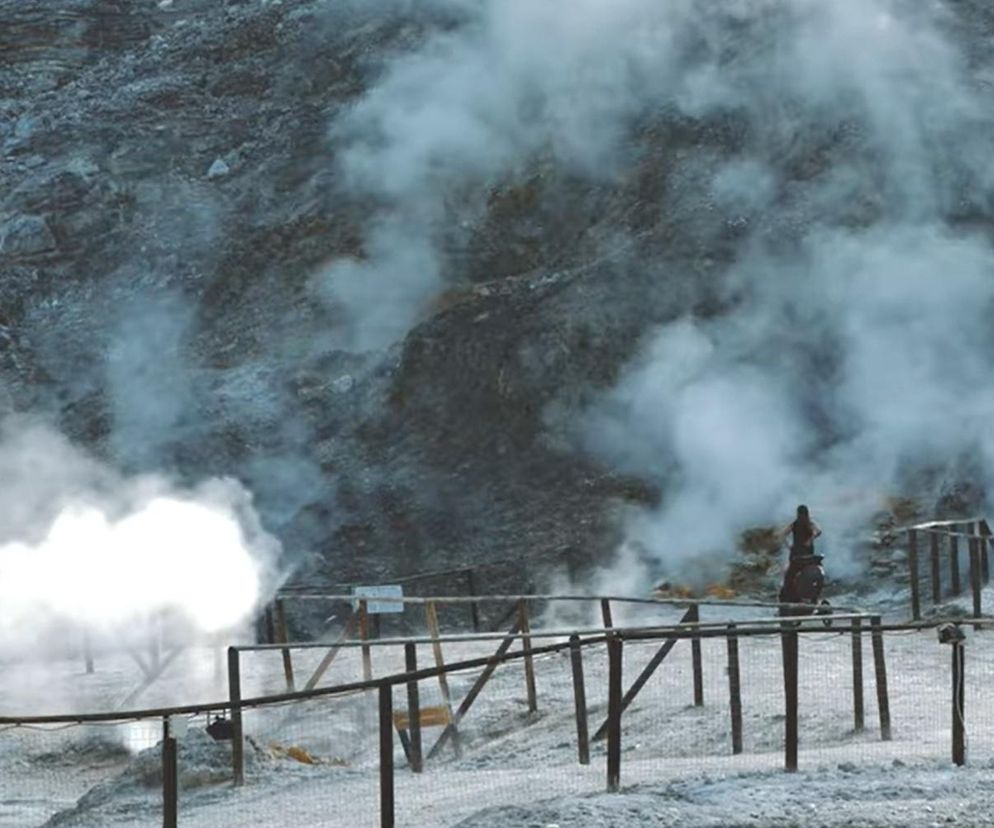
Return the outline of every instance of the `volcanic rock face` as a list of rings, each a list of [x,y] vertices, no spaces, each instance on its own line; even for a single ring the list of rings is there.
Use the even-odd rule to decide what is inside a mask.
[[[790,247],[826,205],[810,197],[811,183],[863,157],[866,141],[858,124],[836,121],[783,130],[782,145],[768,145],[749,115],[734,108],[692,116],[664,104],[629,117],[620,160],[606,176],[568,167],[540,151],[488,181],[472,177],[448,193],[437,231],[446,289],[419,312],[415,329],[382,354],[349,352],[336,334],[350,323],[314,287],[329,260],[365,256],[381,199],[346,182],[338,160],[349,137],[333,127],[377,83],[386,63],[465,23],[459,3],[171,0],[0,0],[0,338],[1,406],[45,413],[71,435],[131,470],[164,469],[180,477],[233,473],[251,484],[266,522],[283,536],[292,559],[328,578],[372,577],[463,562],[523,557],[551,561],[560,551],[582,561],[602,556],[616,544],[619,505],[656,503],[659,479],[628,477],[577,452],[577,419],[598,393],[613,386],[651,328],[689,312],[708,319],[741,301],[735,291],[719,290],[719,275],[760,237],[769,247]],[[763,210],[755,197],[715,198],[710,182],[728,161],[759,154],[777,167],[779,179]],[[881,214],[880,193],[869,179],[832,207],[837,225],[868,225]],[[958,2],[965,32],[991,27],[984,8]],[[962,220],[987,228],[987,215],[973,204]]]
[[[541,280],[542,267],[583,261],[560,244],[604,220],[611,194],[586,193],[567,219],[541,184],[512,182],[493,193],[491,210],[473,239],[459,297],[384,359],[354,356],[323,345],[336,320],[307,288],[322,261],[362,251],[359,224],[368,208],[340,191],[329,128],[339,110],[364,92],[385,55],[418,44],[426,29],[448,23],[438,12],[334,12],[323,2],[246,3],[6,0],[1,4],[0,139],[0,358],[6,407],[45,413],[75,438],[135,469],[165,468],[182,477],[231,472],[250,480],[266,518],[287,538],[292,555],[319,551],[338,577],[440,565],[442,559],[513,557],[569,547],[595,553],[609,529],[600,504],[618,488],[587,464],[542,443],[542,408],[561,385],[576,393],[590,380],[608,381],[636,341],[645,313],[628,298],[585,319],[586,296],[607,298],[623,275]],[[488,290],[471,288],[523,270],[537,274]],[[560,223],[554,235],[536,228],[549,215]]]

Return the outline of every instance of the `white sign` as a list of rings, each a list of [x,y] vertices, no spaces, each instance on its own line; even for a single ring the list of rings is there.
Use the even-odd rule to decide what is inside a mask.
[[[401,585],[385,585],[383,586],[358,586],[353,588],[353,593],[356,598],[368,599],[387,598],[403,598],[403,589]],[[403,613],[405,604],[401,601],[385,601],[367,600],[367,614],[380,614]],[[358,602],[355,602],[355,608],[358,609]]]
[[[189,719],[185,716],[170,716],[168,719],[168,731],[171,738],[178,739],[182,739],[187,735],[188,731]]]

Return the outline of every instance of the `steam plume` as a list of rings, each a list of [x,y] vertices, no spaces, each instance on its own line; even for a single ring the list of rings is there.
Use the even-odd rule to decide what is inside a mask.
[[[149,618],[168,613],[190,641],[203,634],[232,630],[249,620],[274,584],[279,544],[261,529],[246,491],[234,480],[211,480],[191,489],[179,490],[153,476],[126,479],[84,454],[44,426],[11,421],[4,424],[0,444],[0,472],[8,484],[0,502],[5,517],[0,526],[0,654],[38,645],[52,629],[65,627],[128,635]]]
[[[547,156],[592,180],[607,180],[633,159],[627,140],[641,119],[680,118],[701,125],[731,125],[742,140],[724,155],[695,147],[667,160],[672,181],[688,170],[709,184],[693,217],[671,191],[658,209],[704,237],[737,233],[732,256],[717,269],[725,312],[721,317],[681,319],[649,336],[638,360],[587,418],[586,446],[608,462],[660,479],[665,488],[662,508],[633,517],[629,537],[675,568],[728,553],[743,526],[789,515],[798,501],[808,500],[830,529],[839,562],[850,545],[844,537],[914,472],[943,466],[964,456],[981,457],[981,476],[989,482],[992,466],[990,309],[994,306],[994,255],[981,226],[989,226],[994,177],[990,94],[977,79],[989,70],[962,49],[964,30],[953,5],[913,0],[746,0],[713,4],[704,0],[582,0],[450,2],[461,21],[386,64],[378,83],[333,130],[347,184],[373,205],[363,259],[335,263],[321,281],[325,297],[348,312],[343,346],[360,350],[382,347],[402,336],[450,274],[442,226],[473,221],[480,206],[464,197]],[[689,268],[674,265],[671,279],[686,279]]]
[[[807,2],[737,3],[745,29],[728,25],[733,14],[718,14],[698,30],[707,45],[703,58],[683,67],[692,98],[683,98],[684,110],[697,116],[745,118],[756,138],[747,155],[716,167],[710,196],[720,215],[749,225],[739,256],[724,273],[724,297],[733,310],[717,318],[678,320],[652,335],[637,363],[589,417],[586,443],[602,457],[663,479],[666,495],[660,511],[638,515],[630,524],[630,540],[652,551],[684,579],[704,581],[716,574],[701,561],[735,546],[736,534],[748,525],[789,518],[797,502],[809,501],[829,530],[830,559],[837,573],[847,569],[853,531],[893,493],[923,471],[954,468],[964,456],[983,457],[979,475],[989,485],[992,473],[990,309],[994,303],[994,256],[987,235],[955,226],[958,212],[990,221],[990,105],[944,27],[950,23],[941,6],[892,2]],[[814,175],[800,178],[784,168],[782,155],[798,152],[821,152]]]

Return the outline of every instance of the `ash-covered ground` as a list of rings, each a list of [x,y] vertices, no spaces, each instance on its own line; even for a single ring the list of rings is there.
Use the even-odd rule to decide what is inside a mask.
[[[469,826],[780,825],[986,825],[990,823],[987,777],[994,762],[994,711],[987,694],[994,663],[989,632],[978,633],[968,641],[965,703],[968,761],[964,769],[951,766],[949,650],[930,630],[885,636],[893,741],[881,741],[874,668],[868,638],[863,649],[865,730],[855,733],[849,627],[802,636],[800,651],[800,771],[783,773],[784,706],[779,635],[739,640],[744,753],[732,756],[726,643],[720,639],[702,641],[704,706],[695,708],[689,644],[682,642],[668,656],[623,716],[622,792],[607,795],[604,742],[592,743],[590,766],[578,765],[570,662],[567,653],[541,656],[535,661],[539,711],[528,713],[522,663],[501,665],[461,724],[461,756],[448,747],[429,761],[424,775],[412,774],[395,739],[397,824]],[[179,740],[180,821],[188,826],[265,826],[288,818],[320,826],[378,825],[377,696],[358,693],[246,713],[247,784],[237,789],[230,784],[230,748],[207,737],[201,716]],[[105,727],[4,731],[0,736],[0,825],[102,826],[153,825],[161,823],[160,721]],[[48,682],[35,690],[55,710],[54,692],[74,686],[74,705],[108,707],[137,681],[137,671],[125,656],[104,654],[92,676],[82,676],[78,659],[47,666]],[[146,701],[156,704],[178,695],[199,701],[213,696],[209,653],[192,650],[151,689]],[[602,645],[585,649],[584,662],[591,733],[603,722],[607,701],[607,657]],[[245,695],[281,691],[284,680],[279,652],[242,655]],[[632,681],[659,646],[657,641],[625,644],[625,684]],[[355,680],[362,672],[359,648],[340,653],[326,679],[329,684]],[[619,609],[622,623],[673,622],[679,617],[672,609]],[[403,669],[400,647],[373,650],[375,675]],[[445,645],[447,660],[478,657],[492,652],[497,642]],[[733,619],[741,623],[760,616],[761,611],[710,608],[704,620]],[[449,676],[452,697],[461,700],[476,678],[476,670]],[[297,674],[303,677],[320,660],[321,652],[295,654]],[[422,681],[421,704],[441,704],[440,688]],[[438,735],[438,728],[424,729],[426,751]],[[395,706],[405,708],[404,692],[397,691]],[[7,678],[3,692],[10,696],[16,684]]]

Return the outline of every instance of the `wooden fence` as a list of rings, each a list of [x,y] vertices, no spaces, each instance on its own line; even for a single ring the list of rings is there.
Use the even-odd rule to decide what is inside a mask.
[[[972,600],[972,616],[979,619],[983,613],[983,589],[990,581],[989,547],[992,540],[990,527],[986,519],[977,518],[968,520],[928,522],[906,527],[912,620],[920,620],[922,616],[922,568],[923,540],[928,538],[928,583],[930,587],[925,596],[933,606],[941,605],[945,598],[956,598],[964,593],[961,574],[965,571]],[[964,550],[967,554],[966,568],[962,567],[960,540],[964,545]],[[948,577],[943,579],[943,570],[948,571]]]
[[[241,691],[241,657],[248,651],[328,648],[327,642],[250,645],[227,648],[229,697],[215,703],[140,710],[36,716],[0,717],[0,726],[81,724],[163,719],[163,815],[165,828],[177,825],[176,741],[170,729],[171,716],[227,713],[232,744],[232,779],[237,786],[245,783],[243,711],[320,698],[344,697],[361,690],[378,693],[379,791],[381,827],[396,824],[394,745],[398,737],[413,771],[418,774],[448,741],[457,742],[459,726],[499,666],[516,662],[526,666],[546,653],[569,654],[573,691],[569,714],[576,719],[576,762],[589,765],[591,741],[606,740],[604,788],[619,791],[623,779],[622,721],[627,708],[674,648],[687,641],[694,670],[688,693],[696,703],[703,703],[703,686],[698,648],[704,639],[724,640],[727,660],[729,728],[732,754],[743,750],[742,687],[739,642],[754,637],[779,637],[783,661],[782,682],[784,721],[783,751],[785,771],[797,771],[799,712],[805,700],[799,697],[798,666],[805,636],[827,634],[821,618],[762,618],[734,621],[700,622],[699,607],[691,604],[678,624],[630,627],[613,625],[610,611],[604,617],[607,626],[573,630],[532,630],[518,616],[507,633],[448,636],[433,634],[420,638],[344,641],[338,646],[363,648],[403,646],[406,666],[403,672],[331,686],[244,698]],[[848,637],[852,650],[852,710],[855,731],[866,727],[862,663],[863,640],[869,635],[872,650],[880,740],[892,739],[885,640],[886,633],[932,629],[936,623],[884,624],[879,616],[860,613],[838,613],[832,617],[832,632]],[[449,674],[478,670],[471,688],[460,701],[449,697],[450,711],[435,745],[424,752],[418,684],[424,681],[439,681]],[[605,719],[590,737],[588,697],[584,679],[584,655],[592,646],[608,647],[608,703]],[[951,745],[953,762],[965,762],[963,692],[965,668],[957,619],[945,623],[947,637],[953,645]],[[457,661],[438,660],[434,666],[419,668],[413,653],[418,642],[441,648],[454,641],[492,642],[498,645],[491,654]],[[624,647],[640,642],[659,645],[626,689],[622,668]],[[407,709],[400,717],[393,708],[394,687],[406,691]],[[540,701],[527,679],[522,689],[530,705]],[[980,620],[976,626],[993,626]]]
[[[403,646],[409,655],[418,643],[441,647],[454,641],[500,642],[491,656],[440,664],[420,671],[408,654],[407,672],[305,693],[288,693],[280,698],[309,698],[315,693],[337,694],[362,689],[378,689],[380,702],[381,788],[381,826],[394,826],[393,749],[395,731],[412,770],[419,774],[449,741],[457,744],[459,726],[498,666],[518,660],[526,665],[538,655],[568,651],[573,683],[573,711],[576,721],[576,751],[578,764],[590,764],[590,742],[606,739],[606,790],[620,790],[622,755],[622,716],[654,673],[681,640],[690,642],[693,671],[691,693],[695,704],[703,704],[703,685],[699,649],[702,639],[722,639],[726,642],[731,743],[733,755],[742,751],[743,725],[738,641],[744,638],[780,636],[783,661],[784,729],[784,766],[787,771],[798,770],[798,719],[799,713],[798,666],[803,636],[827,633],[821,617],[787,621],[775,618],[700,623],[698,606],[689,607],[678,625],[626,628],[613,626],[582,630],[527,631],[518,622],[503,636],[487,634],[343,642],[338,647]],[[865,715],[862,652],[863,636],[871,636],[880,738],[887,742],[892,736],[884,643],[885,632],[921,629],[924,625],[884,625],[879,616],[857,613],[833,615],[833,630],[848,637],[852,648],[852,701],[854,732],[865,729]],[[418,682],[469,669],[481,670],[427,755],[423,752]],[[606,717],[590,738],[583,653],[588,647],[606,645],[608,653],[608,701]],[[239,707],[244,707],[237,679],[240,653],[283,649],[287,644],[240,646],[229,650],[233,677],[230,704],[237,742],[243,739]],[[658,642],[659,646],[625,690],[621,656],[626,643]],[[392,686],[406,686],[408,707],[399,723],[392,709]],[[233,777],[239,782],[243,779],[242,752],[233,751]],[[527,681],[526,692],[530,710],[537,706],[533,682]],[[327,647],[320,643],[296,643],[287,648],[297,650]],[[522,644],[520,650],[509,650],[514,642]]]

